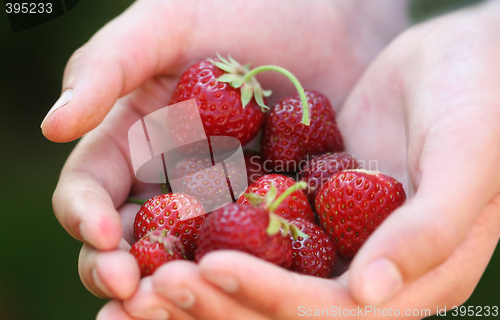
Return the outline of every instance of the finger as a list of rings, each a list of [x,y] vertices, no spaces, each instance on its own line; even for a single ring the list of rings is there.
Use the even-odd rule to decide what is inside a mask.
[[[296,319],[301,307],[309,309],[321,309],[331,306],[353,306],[348,293],[340,283],[331,279],[322,279],[290,272],[282,268],[251,256],[247,254],[233,251],[218,251],[206,255],[199,263],[200,272],[204,279],[216,286],[241,303],[273,319]]]
[[[121,302],[116,300],[111,300],[113,301],[110,301],[106,304],[104,306],[99,312],[96,318],[96,320],[139,320],[136,318],[134,318],[128,315],[123,308]]]
[[[177,261],[174,263],[168,263],[157,270],[153,276],[153,282],[155,291],[162,296],[184,310],[194,318],[201,320],[209,319],[228,320],[233,319],[264,320],[265,318],[257,313],[248,309],[208,283],[201,278],[198,267],[193,263],[185,261]]]
[[[133,226],[135,219],[135,217],[140,209],[141,206],[139,204],[125,203],[120,209],[120,216],[123,226],[123,237],[128,244],[132,245],[136,240],[134,234],[134,230]]]
[[[123,239],[118,250],[103,252],[98,251],[86,244],[82,248],[79,258],[78,266],[80,278],[87,289],[95,295],[104,298],[128,299],[133,295],[139,284],[140,278],[140,272],[134,257],[129,253],[130,247]]]
[[[110,250],[116,248],[122,236],[122,225],[116,207],[123,203],[129,192],[132,181],[130,170],[128,163],[119,146],[106,135],[98,132],[94,132],[84,137],[73,151],[64,167],[53,197],[53,204],[55,215],[67,232],[80,241],[84,241],[101,250]]]
[[[395,212],[386,220],[361,249],[351,265],[350,284],[352,294],[361,304],[378,305],[386,301],[396,293],[405,282],[411,281],[431,270],[449,258],[468,233],[484,207],[500,190],[500,172],[496,169],[500,159],[500,151],[490,147],[500,145],[500,131],[497,126],[486,124],[482,115],[478,116],[476,111],[470,112],[470,108],[457,106],[455,110],[427,131],[425,141],[420,148],[413,146],[408,147],[415,153],[409,153],[410,163],[419,154],[418,164],[413,174],[412,181],[416,181],[416,194],[414,198]],[[489,108],[498,109],[500,103],[495,107],[490,105]],[[489,114],[490,120],[496,116]],[[488,108],[479,108],[484,111]]]
[[[152,320],[172,319],[179,320],[193,320],[193,318],[169,301],[158,295],[154,290],[152,277],[146,277],[141,280],[138,290],[132,298],[123,302],[123,307],[129,315],[131,315],[139,319]]]
[[[401,293],[396,296],[390,305],[401,306],[406,302],[406,306],[413,308],[434,308],[439,306],[440,310],[445,307],[449,310],[454,306],[462,305],[472,294],[483,274],[494,252],[500,237],[500,195],[497,195],[485,208],[467,236],[447,261],[404,288]]]
[[[100,30],[92,39],[73,54],[68,63],[65,70],[61,97],[52,108],[42,123],[42,131],[47,138],[56,142],[66,142],[76,139],[97,126],[101,122],[118,98],[141,86],[146,80],[163,71],[172,68],[173,64],[178,62],[182,53],[182,42],[185,38],[187,16],[185,14],[193,11],[185,11],[182,2],[173,2],[139,1],[134,4],[124,13]],[[157,14],[159,10],[164,14]],[[165,14],[169,14],[166,20]]]
[[[293,274],[293,278],[283,277],[283,270],[241,253],[220,252],[210,254],[200,262],[200,270],[205,279],[224,290],[243,304],[254,307],[261,312],[277,319],[298,319],[308,314],[312,315],[315,311],[328,309],[331,315],[353,310],[355,315],[359,306],[343,288],[347,288],[349,272],[337,279],[321,279]],[[390,308],[410,319],[417,319],[436,312],[436,305],[440,308],[456,306],[462,304],[468,297],[479,280],[494,250],[500,234],[500,196],[498,196],[486,208],[465,240],[445,263],[405,287],[396,297],[383,307],[386,312]],[[360,307],[367,319],[385,319],[385,317],[371,308]],[[415,309],[425,310],[426,314],[415,314]],[[300,291],[299,295],[295,290]]]

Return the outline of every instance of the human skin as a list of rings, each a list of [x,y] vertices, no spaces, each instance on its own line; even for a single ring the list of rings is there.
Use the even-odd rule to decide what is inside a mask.
[[[338,121],[346,141],[346,148],[360,159],[377,159],[381,170],[401,180],[410,194],[408,202],[389,217],[363,246],[345,273],[335,280],[307,277],[288,272],[242,253],[223,251],[209,254],[197,265],[187,262],[172,263],[162,267],[150,278],[145,279],[134,296],[122,303],[113,300],[100,311],[99,319],[110,319],[110,314],[127,316],[147,311],[151,317],[160,315],[159,310],[170,312],[173,319],[184,319],[172,310],[182,309],[187,315],[185,319],[230,319],[236,313],[243,319],[299,319],[299,305],[309,309],[327,309],[333,306],[352,310],[367,305],[389,310],[430,309],[433,314],[439,308],[459,306],[470,296],[488,264],[500,237],[500,179],[497,164],[500,160],[500,97],[497,92],[500,82],[500,62],[497,57],[500,50],[500,23],[497,18],[500,11],[500,1],[483,4],[454,13],[412,28],[402,34],[387,47],[368,68],[341,108]],[[360,318],[378,318],[372,314]]]
[[[153,12],[170,12],[175,4],[141,1],[101,31],[69,60],[62,89],[73,88],[73,99],[46,119],[42,127],[44,134],[53,141],[70,141],[99,126],[83,138],[66,163],[54,196],[54,210],[61,223],[72,236],[85,242],[79,264],[82,281],[94,294],[118,299],[105,306],[98,317],[104,319],[116,316],[150,318],[169,312],[173,319],[221,319],[222,314],[238,314],[243,319],[289,319],[297,317],[297,306],[325,308],[333,305],[346,308],[366,303],[401,309],[458,305],[469,296],[486,267],[499,237],[498,204],[499,179],[493,175],[500,156],[494,146],[498,146],[498,98],[494,93],[500,81],[492,70],[498,69],[498,25],[494,17],[499,5],[495,2],[438,19],[408,30],[389,46],[368,69],[340,110],[338,121],[345,137],[347,150],[361,159],[377,159],[381,170],[401,180],[416,194],[385,222],[360,251],[348,271],[337,280],[324,280],[293,274],[241,253],[224,252],[209,254],[198,266],[188,262],[170,263],[139,283],[138,267],[126,250],[132,240],[131,225],[137,206],[123,203],[128,194],[147,195],[155,192],[152,187],[133,182],[128,156],[126,135],[128,127],[142,116],[167,104],[171,90],[183,68],[190,62],[220,52],[229,52],[241,61],[252,61],[254,65],[272,63],[289,68],[308,87],[324,92],[338,109],[369,60],[404,24],[404,19],[372,24],[381,29],[368,28],[371,19],[347,19],[349,14],[361,15],[360,3],[353,3],[351,9],[343,2],[320,2],[316,9],[299,7],[274,12],[275,2],[257,4],[271,7],[258,17],[266,23],[255,23],[253,16],[247,18],[257,25],[277,28],[276,32],[252,39],[255,29],[243,30],[247,36],[231,37],[233,31],[213,23],[203,23],[203,15],[196,15],[196,22],[212,28],[188,29],[182,22],[194,18],[178,4],[175,19],[154,18]],[[255,7],[241,9],[230,5],[225,8],[236,13],[226,15],[242,23],[239,14],[260,13]],[[286,84],[279,77],[262,77],[263,83],[274,88]],[[306,12],[314,23],[305,30],[297,22]],[[312,51],[294,44],[298,34],[307,39]],[[187,303],[176,300],[188,288]],[[175,25],[176,32],[158,34],[149,30],[172,30]],[[283,91],[275,90],[278,97],[292,91],[286,85]],[[369,17],[376,21],[387,21],[372,13]],[[353,20],[362,22],[362,26],[352,26]],[[333,25],[332,30],[325,30],[324,25]],[[249,50],[250,46],[266,50]]]
[[[42,131],[48,139],[58,142],[71,141],[85,134],[66,162],[53,198],[54,211],[61,224],[73,237],[84,242],[79,261],[79,271],[83,284],[97,296],[124,299],[130,298],[139,285],[138,267],[127,251],[133,240],[131,233],[133,216],[139,207],[124,202],[129,195],[147,197],[159,192],[159,186],[140,184],[134,178],[128,155],[127,132],[129,127],[143,116],[168,104],[172,89],[184,69],[191,63],[217,53],[230,54],[242,62],[252,61],[253,65],[277,64],[295,73],[305,87],[314,88],[326,94],[338,108],[370,60],[406,25],[405,4],[395,5],[389,1],[381,1],[375,7],[363,1],[317,1],[314,7],[303,2],[275,1],[254,1],[242,7],[234,2],[217,1],[198,3],[196,12],[191,9],[191,1],[140,1],[97,33],[92,39],[73,54],[66,68],[63,81],[63,91],[72,90],[72,100],[59,109],[51,110],[42,124]],[[264,86],[275,90],[271,99],[276,100],[295,90],[281,75],[262,74],[259,78]],[[248,25],[252,28],[228,28],[227,25]],[[224,19],[214,19],[222,6]],[[296,39],[308,39],[306,46]],[[302,24],[307,21],[307,28]]]

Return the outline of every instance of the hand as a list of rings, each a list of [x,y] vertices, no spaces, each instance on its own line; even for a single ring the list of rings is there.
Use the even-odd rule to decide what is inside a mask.
[[[145,197],[159,192],[159,187],[140,184],[135,179],[129,162],[127,132],[131,125],[145,115],[168,104],[171,91],[182,71],[188,64],[219,52],[223,54],[229,53],[242,62],[251,61],[253,65],[276,64],[293,71],[306,86],[322,91],[329,96],[336,107],[340,105],[364,68],[375,54],[406,25],[405,2],[380,1],[375,5],[359,0],[347,2],[317,1],[314,6],[299,2],[292,5],[287,1],[253,1],[242,6],[232,1],[205,2],[193,4],[187,1],[144,1],[136,2],[129,10],[101,30],[86,44],[74,53],[67,65],[63,82],[63,97],[50,112],[42,124],[43,133],[48,139],[59,142],[72,141],[86,133],[69,158],[63,170],[53,198],[54,211],[61,224],[75,238],[85,242],[80,255],[79,268],[82,281],[89,290],[98,296],[127,299],[135,292],[139,284],[139,272],[134,260],[126,251],[133,240],[131,234],[131,222],[138,206],[123,203],[129,194]],[[282,88],[275,91],[274,100],[295,89],[281,76],[262,76],[263,87]],[[306,27],[300,21],[307,21]]]
[[[294,274],[242,253],[226,251],[209,254],[199,263],[199,268],[183,263],[171,263],[160,268],[152,278],[152,289],[141,291],[124,303],[125,309],[136,307],[142,294],[167,299],[196,319],[233,319],[236,314],[242,319],[299,319],[306,312],[322,311],[333,306],[347,309],[360,317],[383,318],[388,316],[365,312],[364,317],[356,313],[358,306],[368,305],[402,314],[420,311],[412,317],[419,319],[437,311],[437,307],[450,309],[465,302],[481,277],[493,253],[500,236],[500,174],[497,169],[500,158],[500,98],[497,91],[500,86],[500,63],[497,58],[500,47],[499,2],[491,2],[439,18],[408,30],[387,47],[368,69],[348,98],[339,115],[339,122],[349,151],[363,161],[378,159],[378,169],[403,181],[410,195],[408,202],[388,218],[360,250],[347,272],[337,279],[320,279]],[[158,301],[150,307],[169,311],[170,305]],[[422,315],[422,309],[430,311]]]

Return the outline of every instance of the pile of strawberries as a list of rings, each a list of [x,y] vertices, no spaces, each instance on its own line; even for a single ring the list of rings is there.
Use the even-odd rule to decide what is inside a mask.
[[[236,201],[207,214],[199,199],[224,188],[230,188],[233,181],[225,178],[232,164],[225,165],[226,173],[213,171],[213,160],[191,155],[175,165],[176,176],[189,176],[191,180],[183,181],[183,193],[165,193],[147,200],[137,213],[134,224],[134,234],[137,241],[131,248],[131,253],[136,257],[143,276],[151,275],[160,265],[173,260],[185,259],[199,261],[205,254],[217,250],[239,250],[298,273],[328,278],[333,276],[337,257],[352,258],[370,235],[389,214],[404,203],[406,195],[400,182],[377,171],[362,170],[354,157],[345,152],[342,138],[335,119],[335,113],[328,99],[320,93],[303,89],[288,71],[274,66],[262,66],[251,70],[232,59],[232,58],[207,59],[194,64],[185,71],[172,95],[171,104],[195,98],[207,136],[228,136],[237,138],[243,146],[251,141],[262,131],[260,151],[244,152],[249,187]],[[276,71],[289,77],[296,86],[299,94],[285,98],[269,108],[265,100],[272,92],[263,89],[254,77],[256,73],[269,70]]]

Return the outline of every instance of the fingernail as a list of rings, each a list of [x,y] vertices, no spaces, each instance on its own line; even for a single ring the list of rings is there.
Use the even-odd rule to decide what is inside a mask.
[[[109,297],[113,297],[113,296],[109,290],[104,284],[100,278],[99,276],[96,268],[95,267],[92,271],[92,275],[93,279],[95,285],[98,289]]]
[[[169,288],[163,292],[162,293],[163,296],[178,306],[184,309],[188,309],[192,307],[195,303],[196,302],[196,298],[194,294],[188,289],[181,289]]]
[[[225,275],[204,275],[204,278],[218,287],[227,293],[232,294],[236,293],[237,292],[239,287],[238,283],[235,278]]]
[[[366,305],[377,306],[386,302],[390,299],[401,289],[403,282],[402,276],[396,265],[386,258],[380,258],[366,265],[361,275],[362,286],[361,290],[363,301]]]
[[[55,111],[64,106],[72,99],[73,95],[73,90],[71,89],[66,89],[52,107],[47,114],[43,120],[41,124],[42,128],[44,123],[48,118],[49,116],[55,112]]]
[[[135,318],[145,319],[156,320],[165,320],[169,319],[169,314],[166,310],[162,309],[149,309],[136,313],[132,313],[131,315]]]

